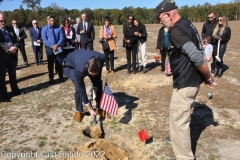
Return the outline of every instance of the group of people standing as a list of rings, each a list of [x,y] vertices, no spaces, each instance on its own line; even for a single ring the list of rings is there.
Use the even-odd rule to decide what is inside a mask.
[[[217,77],[221,77],[223,73],[223,59],[227,46],[227,44],[231,37],[231,29],[228,24],[227,19],[225,16],[219,16],[217,19],[216,17],[214,13],[215,12],[209,12],[208,17],[208,21],[203,25],[202,32],[202,37],[204,45],[206,57],[210,63],[211,59],[213,60],[211,66],[211,72],[214,77],[219,76]]]

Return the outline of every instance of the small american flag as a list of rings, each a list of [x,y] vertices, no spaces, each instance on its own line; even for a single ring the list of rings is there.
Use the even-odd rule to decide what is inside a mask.
[[[105,83],[104,90],[104,92],[103,92],[101,97],[100,104],[101,109],[111,114],[116,116],[118,111],[118,104],[111,91],[110,90],[109,85],[108,87],[107,83]]]
[[[168,62],[165,68],[165,74],[168,75],[171,73],[170,62]]]

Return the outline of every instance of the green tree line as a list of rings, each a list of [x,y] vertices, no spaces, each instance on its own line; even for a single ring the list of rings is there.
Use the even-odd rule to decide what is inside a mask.
[[[59,25],[63,19],[65,17],[75,20],[76,17],[81,17],[81,13],[87,13],[88,19],[94,23],[94,25],[102,25],[103,23],[104,16],[110,16],[112,24],[121,25],[126,22],[128,14],[134,15],[136,19],[140,20],[143,24],[150,24],[157,23],[157,21],[151,19],[154,13],[155,9],[153,8],[144,8],[146,7],[140,8],[141,7],[134,8],[133,6],[125,7],[121,10],[116,8],[110,9],[104,9],[100,8],[92,10],[88,8],[85,8],[81,10],[75,9],[70,10],[59,6],[55,3],[53,3],[49,6],[44,8],[40,6],[41,0],[23,0],[23,4],[19,8],[12,11],[6,11],[2,12],[7,16],[7,24],[10,25],[12,19],[18,20],[20,26],[24,27],[28,27],[32,25],[31,22],[33,19],[37,19],[40,26],[44,26],[46,23],[46,17],[50,15],[54,15]],[[182,16],[187,18],[193,22],[203,22],[207,20],[208,13],[211,11],[215,12],[216,16],[224,15],[230,20],[239,20],[240,14],[240,0],[233,0],[228,3],[221,3],[214,5],[209,4],[211,3],[206,3],[202,5],[198,5],[190,6],[186,5],[179,8],[179,11]],[[27,5],[27,9],[23,9],[23,5]]]

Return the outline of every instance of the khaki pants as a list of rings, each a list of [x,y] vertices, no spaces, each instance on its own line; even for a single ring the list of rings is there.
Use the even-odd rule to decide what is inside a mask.
[[[190,129],[191,113],[191,106],[195,99],[197,95],[199,89],[199,85],[198,87],[188,87],[180,89],[173,89],[172,95],[170,103],[170,137],[173,150],[177,160],[194,160],[194,156],[192,152],[191,145]]]

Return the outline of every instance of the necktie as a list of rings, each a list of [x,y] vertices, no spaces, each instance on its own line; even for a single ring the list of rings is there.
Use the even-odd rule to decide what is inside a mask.
[[[84,20],[84,29],[86,32],[86,22]]]
[[[6,30],[4,28],[2,31],[4,35],[5,39],[8,44],[8,46],[12,46],[12,43],[10,38]]]
[[[57,44],[56,36],[54,31],[54,27],[52,27],[52,32],[54,40],[54,45]]]

